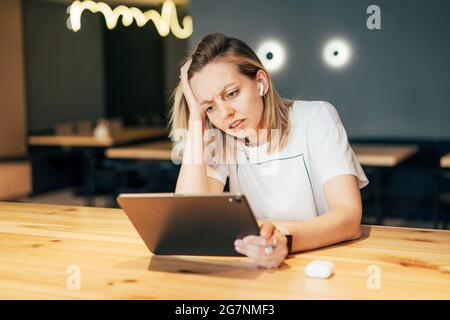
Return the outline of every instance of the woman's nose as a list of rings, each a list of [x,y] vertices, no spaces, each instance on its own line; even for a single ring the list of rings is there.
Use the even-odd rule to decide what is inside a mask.
[[[222,111],[222,117],[225,119],[229,118],[227,117],[232,117],[234,115],[235,111],[232,107],[228,106],[224,105],[226,106],[223,106]]]

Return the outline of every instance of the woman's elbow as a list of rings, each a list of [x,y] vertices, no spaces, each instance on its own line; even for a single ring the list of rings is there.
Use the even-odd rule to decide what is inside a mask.
[[[350,216],[348,223],[348,229],[347,227],[348,233],[348,240],[356,240],[360,238],[362,234],[361,228],[362,210],[358,209],[354,210]]]
[[[361,228],[362,210],[359,208],[347,208],[348,217],[345,224],[346,236],[347,240],[355,240],[361,238],[361,234],[362,234]]]
[[[350,240],[356,240],[360,238],[362,234],[361,227],[361,226],[359,223],[357,227],[355,227],[350,236]]]

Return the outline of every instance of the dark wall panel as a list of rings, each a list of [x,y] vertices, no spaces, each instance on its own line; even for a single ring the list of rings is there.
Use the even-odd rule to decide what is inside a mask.
[[[52,129],[56,124],[64,122],[98,118],[104,115],[104,92],[102,50],[102,36],[103,22],[99,15],[87,14],[82,17],[82,27],[80,31],[74,32],[67,29],[66,22],[68,16],[66,12],[67,4],[62,3],[26,0],[23,3],[23,13],[25,52],[26,85],[28,118],[28,130],[32,132]]]
[[[106,109],[108,117],[123,117],[126,123],[135,124],[143,124],[161,121],[165,103],[163,98],[164,86],[164,69],[163,42],[162,38],[157,32],[152,22],[150,22],[140,29],[134,24],[128,27],[123,26],[118,24],[114,30],[104,30],[104,52],[106,88]]]

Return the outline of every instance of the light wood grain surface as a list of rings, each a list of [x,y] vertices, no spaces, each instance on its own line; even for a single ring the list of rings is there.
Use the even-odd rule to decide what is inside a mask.
[[[447,154],[442,157],[441,156],[440,163],[441,167],[446,168],[450,168],[450,153]]]
[[[418,147],[414,145],[372,145],[356,144],[352,144],[352,147],[361,165],[368,166],[393,167],[404,161],[418,152]]]
[[[122,210],[79,207],[0,202],[0,299],[241,299],[450,299],[450,232],[441,230],[411,229],[387,227],[363,226],[363,239],[296,255],[286,260],[283,266],[276,270],[266,270],[258,268],[246,258],[220,257],[160,257],[151,255]],[[329,280],[309,279],[304,274],[304,266],[314,259],[325,259],[335,262],[335,273]],[[74,265],[80,268],[80,289],[69,290],[66,283],[73,273],[67,273],[69,267]],[[373,274],[368,273],[372,268],[379,268],[381,289],[369,289]]]
[[[129,159],[152,160],[171,160],[172,154],[172,141],[158,141],[154,142],[123,147],[109,148],[106,150],[105,154],[107,158],[116,159]],[[180,157],[176,158],[180,160]]]
[[[110,147],[117,144],[130,142],[143,139],[149,139],[161,137],[167,137],[169,132],[167,128],[126,128],[104,139],[99,139],[92,135],[71,135],[67,136],[61,135],[35,135],[29,137],[29,144],[37,146],[54,146],[77,147]]]

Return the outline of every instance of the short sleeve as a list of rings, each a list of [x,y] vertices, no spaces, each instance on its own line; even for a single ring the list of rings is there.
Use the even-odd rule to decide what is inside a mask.
[[[369,182],[348,141],[347,135],[338,113],[334,106],[326,102],[320,102],[316,109],[312,114],[308,130],[308,144],[311,151],[311,158],[322,186],[330,179],[337,176],[348,174],[356,176],[358,181],[358,185],[360,189],[366,186]]]
[[[206,165],[207,176],[210,177],[214,178],[224,184],[226,183],[226,180],[229,174],[228,173],[228,169],[226,164],[217,164],[213,165]]]

